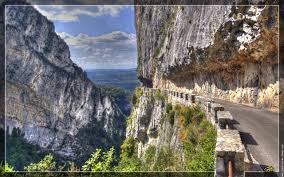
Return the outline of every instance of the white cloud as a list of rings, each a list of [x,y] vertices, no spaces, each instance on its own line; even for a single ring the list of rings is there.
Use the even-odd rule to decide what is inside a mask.
[[[134,34],[128,34],[124,32],[119,31],[115,31],[110,33],[109,33],[99,36],[90,36],[86,34],[81,33],[76,36],[73,36],[64,32],[59,32],[58,35],[66,41],[68,45],[72,45],[78,48],[88,48],[89,45],[99,44],[112,43],[113,45],[117,44],[118,46],[122,41],[122,43],[130,45],[136,45],[136,35]],[[110,51],[111,49],[112,48],[106,47],[105,50]]]
[[[101,16],[105,15],[109,15],[113,17],[114,17],[118,16],[121,10],[125,8],[129,8],[132,6],[114,6],[110,5],[90,6],[65,6],[61,5],[57,6],[53,5],[45,6],[35,5],[34,7],[42,14],[48,18],[49,20],[67,22],[72,22],[77,21],[79,20],[79,16],[83,15],[93,17]]]
[[[69,34],[64,32],[57,33],[60,37],[64,39],[69,46],[71,51],[71,55],[74,62],[85,69],[96,68],[131,68],[136,67],[137,50],[136,47],[136,38],[135,34],[130,34],[123,32],[119,31],[115,31],[99,36],[92,36],[85,34],[81,33],[75,36]]]

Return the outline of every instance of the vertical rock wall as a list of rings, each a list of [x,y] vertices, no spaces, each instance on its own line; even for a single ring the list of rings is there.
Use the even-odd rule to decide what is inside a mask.
[[[145,86],[164,89],[185,91],[211,97],[215,97],[240,103],[274,110],[278,110],[278,97],[279,93],[278,72],[278,8],[274,6],[229,6],[136,6],[136,23],[138,43],[138,67],[139,77]]]
[[[124,117],[118,107],[114,104],[110,98],[106,95],[89,80],[83,70],[71,61],[69,49],[66,43],[55,33],[53,24],[31,6],[6,6],[6,71],[7,75],[6,90],[6,102],[7,106],[6,119],[6,125],[11,133],[12,128],[19,127],[25,134],[25,138],[30,142],[38,145],[46,150],[51,150],[64,157],[71,159],[80,159],[80,157],[86,157],[98,147],[104,148],[114,146],[119,147],[125,135],[125,125]]]

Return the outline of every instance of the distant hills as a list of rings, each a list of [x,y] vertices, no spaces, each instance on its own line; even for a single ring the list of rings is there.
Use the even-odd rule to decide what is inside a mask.
[[[137,73],[135,68],[131,69],[99,69],[85,70],[89,78],[90,79],[95,83],[98,85],[105,85],[119,87],[123,89],[132,93],[136,87],[140,85],[140,83],[138,79],[137,78]]]

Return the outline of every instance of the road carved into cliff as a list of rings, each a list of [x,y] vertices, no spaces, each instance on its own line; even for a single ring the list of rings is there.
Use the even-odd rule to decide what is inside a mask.
[[[234,127],[241,132],[240,133],[242,140],[246,147],[246,148],[253,157],[260,165],[263,169],[268,166],[273,166],[274,170],[278,171],[278,134],[278,115],[277,113],[252,107],[234,103],[218,99],[204,98],[205,99],[211,100],[224,106],[225,110],[229,111],[232,115],[235,123]],[[175,97],[175,101],[177,101],[181,104],[187,104],[187,100],[190,100],[188,93],[179,92],[170,90],[164,90],[165,92],[170,93]],[[155,88],[152,90],[156,90]]]

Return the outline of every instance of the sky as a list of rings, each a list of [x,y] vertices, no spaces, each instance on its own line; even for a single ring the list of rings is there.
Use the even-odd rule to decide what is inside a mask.
[[[121,69],[136,68],[137,64],[137,58],[136,35],[134,21],[134,10],[133,6],[106,6],[108,5],[93,6],[43,6],[38,5],[34,6],[38,11],[54,23],[56,33],[69,45],[72,61],[74,62],[85,70],[94,69]]]

